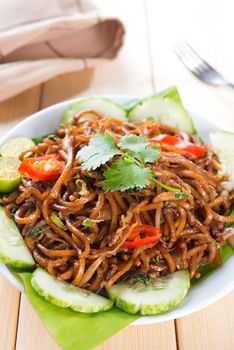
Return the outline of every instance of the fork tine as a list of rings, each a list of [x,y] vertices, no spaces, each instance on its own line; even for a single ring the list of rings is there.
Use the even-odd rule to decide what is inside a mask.
[[[197,63],[193,62],[195,61],[191,59],[191,58],[184,50],[180,45],[175,45],[173,48],[173,49],[177,56],[184,65],[191,71],[195,74],[197,74],[200,72],[197,69]]]
[[[196,62],[198,66],[205,68],[210,68],[209,64],[203,59],[201,57],[191,46],[186,40],[182,40],[180,46],[181,44],[186,51],[189,56]]]
[[[202,75],[206,70],[211,68],[193,49],[185,40],[182,40],[176,44],[175,47],[177,50],[177,54],[179,53],[182,58],[179,59],[187,66],[185,67],[189,68],[197,77],[201,78],[200,75]]]
[[[194,66],[196,67],[199,66],[202,62],[197,58],[198,57],[194,55],[193,52],[191,52],[184,41],[181,41],[179,45],[181,51],[187,60],[189,60],[193,65]]]
[[[219,71],[218,71],[207,62],[203,59],[197,53],[186,40],[182,40],[173,45],[173,49],[175,53],[183,64],[198,78],[202,81],[208,84],[213,85],[225,85],[229,84]]]

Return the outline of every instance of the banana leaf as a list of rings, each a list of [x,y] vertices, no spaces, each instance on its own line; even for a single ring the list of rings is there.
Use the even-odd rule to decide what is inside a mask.
[[[197,284],[202,282],[205,279],[211,275],[220,265],[218,265],[214,262],[209,265],[198,268],[198,271],[201,275],[202,276],[198,279],[193,278],[191,281],[191,286],[197,285]],[[227,244],[220,248],[220,252],[221,262],[222,264],[226,262],[232,255],[234,251],[232,247],[229,245]]]
[[[18,276],[20,276],[23,281],[26,293],[29,300],[32,305],[56,342],[60,345],[61,349],[66,350],[87,350],[95,348],[97,346],[139,317],[139,315],[130,315],[114,307],[110,310],[94,314],[88,314],[78,313],[66,308],[61,308],[51,304],[37,294],[32,287],[30,282],[32,273],[28,272],[17,272]]]

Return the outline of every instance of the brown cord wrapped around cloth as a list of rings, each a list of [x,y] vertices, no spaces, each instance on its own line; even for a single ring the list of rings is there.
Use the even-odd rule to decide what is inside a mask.
[[[89,0],[43,0],[1,0],[0,5],[0,102],[38,84],[63,73],[78,71],[96,66],[110,59],[115,58],[123,43],[124,33],[124,27],[120,20],[102,15]]]

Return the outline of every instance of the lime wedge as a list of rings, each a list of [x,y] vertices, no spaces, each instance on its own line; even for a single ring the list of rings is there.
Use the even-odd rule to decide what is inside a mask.
[[[18,137],[7,140],[1,147],[0,150],[1,155],[5,157],[17,158],[18,159],[21,153],[35,146],[35,143],[30,139],[26,137]]]
[[[8,157],[3,157],[1,158],[0,159],[0,192],[10,192],[16,189],[20,183],[21,181],[21,177],[19,171],[18,173],[18,168],[20,164],[20,160]]]

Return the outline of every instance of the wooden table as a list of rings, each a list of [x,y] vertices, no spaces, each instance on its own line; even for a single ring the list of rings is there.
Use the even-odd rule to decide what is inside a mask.
[[[90,70],[80,73],[63,75],[23,93],[1,104],[0,111],[1,135],[26,116],[53,103],[75,96],[108,93],[146,95],[175,83],[179,88],[186,106],[191,110],[213,120],[221,129],[234,130],[234,104],[233,91],[205,86],[194,78],[180,63],[171,50],[171,45],[179,39],[185,37],[208,59],[227,76],[234,81],[233,61],[234,57],[233,41],[232,0],[215,1],[211,0],[202,1],[170,0],[158,1],[144,0],[99,0],[98,3],[108,8],[124,20],[127,31],[126,43],[118,58],[94,72]],[[177,320],[155,325],[131,327],[126,328],[98,347],[97,350],[128,350],[171,350],[175,349],[186,350],[234,350],[234,291],[220,301],[202,311]],[[24,295],[22,295],[2,277],[0,277],[0,350],[55,350],[59,349],[46,330]]]

